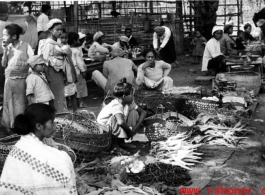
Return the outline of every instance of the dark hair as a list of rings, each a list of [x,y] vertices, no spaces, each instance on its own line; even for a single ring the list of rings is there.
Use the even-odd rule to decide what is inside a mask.
[[[44,13],[45,13],[52,8],[50,7],[52,6],[45,4],[47,5],[42,5],[41,11]]]
[[[16,35],[18,40],[19,38],[19,34],[20,36],[23,32],[22,26],[21,28],[19,25],[13,23],[11,24],[7,24],[9,25],[5,26],[5,29],[9,32],[7,33],[11,36]]]
[[[0,2],[0,15],[3,15],[8,13],[8,6],[6,2]]]
[[[155,50],[156,49],[151,48],[147,48],[149,49],[144,50],[142,55],[143,55],[144,58],[146,58],[147,54],[150,52],[152,52],[154,55],[156,59],[157,54]]]
[[[239,33],[245,33],[241,30],[238,30],[237,35],[241,34]]]
[[[67,33],[66,29],[62,29],[62,33]]]
[[[230,28],[234,27],[232,25],[228,25],[230,26],[224,30],[224,33],[227,33],[230,29]]]
[[[78,33],[74,32],[69,32],[68,35],[68,44],[70,45],[74,43],[74,42],[79,40],[79,36]]]
[[[128,84],[126,78],[122,78],[124,79],[121,79],[119,83],[116,84],[114,88],[113,95],[117,97],[123,97],[125,94],[125,96],[130,95],[130,94],[132,90],[132,86],[129,82]]]
[[[89,33],[87,33],[86,36],[86,41],[88,44],[93,43],[93,34]]]
[[[129,28],[126,28],[124,32],[128,31],[132,32],[132,29],[128,27]]]
[[[39,103],[35,103],[37,104],[32,104],[25,109],[24,114],[21,114],[19,115],[15,118],[13,132],[14,132],[19,135],[26,135],[32,132],[32,134],[35,130],[37,122],[38,123],[44,125],[47,121],[52,120],[54,119],[55,113],[56,112],[54,108],[48,105]]]
[[[252,28],[251,24],[248,23],[244,25],[244,30],[248,29],[250,26]]]

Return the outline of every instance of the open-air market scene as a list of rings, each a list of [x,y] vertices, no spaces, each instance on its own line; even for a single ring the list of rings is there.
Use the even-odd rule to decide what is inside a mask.
[[[185,194],[220,195],[234,194],[265,195],[265,82],[264,78],[265,56],[265,0],[213,0],[209,1],[191,0],[152,0],[106,1],[0,1],[0,120],[0,195],[181,195]]]

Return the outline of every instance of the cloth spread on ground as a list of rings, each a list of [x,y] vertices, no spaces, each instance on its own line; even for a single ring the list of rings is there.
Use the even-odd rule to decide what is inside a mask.
[[[46,145],[39,140],[35,135],[31,134],[24,136],[18,141],[10,152],[6,160],[0,180],[0,193],[4,194],[21,195],[28,194],[45,195],[49,194],[56,195],[77,195],[75,175],[73,164],[68,154]]]

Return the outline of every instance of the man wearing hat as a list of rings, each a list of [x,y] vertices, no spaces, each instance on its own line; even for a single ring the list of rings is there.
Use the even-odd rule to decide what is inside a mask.
[[[129,40],[127,36],[120,36],[119,41],[113,44],[112,47],[115,48],[119,48],[125,51],[125,50],[129,49],[129,45],[128,44]]]
[[[131,85],[135,85],[135,78],[134,74],[136,74],[137,70],[137,68],[133,61],[122,57],[126,54],[125,53],[123,49],[115,47],[111,52],[111,57],[113,57],[113,59],[108,61],[105,61],[103,65],[103,74],[98,71],[97,70],[92,73],[92,80],[94,80],[98,86],[102,87],[106,93],[108,93],[112,94],[114,87],[121,79],[125,77],[127,80],[127,82],[133,84]]]
[[[153,42],[153,46],[155,50],[159,53],[162,60],[174,66],[175,65],[179,64],[178,63],[176,60],[176,53],[174,41],[173,36],[171,31],[168,27],[164,26],[159,26],[154,29]]]
[[[233,32],[233,26],[234,25],[228,24],[224,26],[224,32],[223,37],[219,40],[220,44],[221,52],[225,55],[236,54],[237,52],[237,51],[233,49],[233,47],[236,43],[235,42],[229,35],[231,35]]]

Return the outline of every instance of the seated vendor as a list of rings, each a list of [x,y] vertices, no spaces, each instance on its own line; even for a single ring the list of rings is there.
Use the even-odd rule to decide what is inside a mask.
[[[220,44],[221,51],[223,54],[228,56],[232,54],[237,54],[237,52],[234,48],[233,50],[234,45],[236,45],[235,41],[229,36],[233,33],[233,26],[229,24],[224,26],[224,33],[221,39],[219,40]]]
[[[204,53],[203,57],[202,70],[205,74],[207,74],[207,70],[213,70],[215,75],[216,72],[223,72],[226,70],[225,59],[224,55],[221,52],[219,40],[222,38],[223,32],[222,27],[216,26],[215,25],[212,31],[213,38],[210,39],[207,43],[205,47]]]
[[[141,85],[143,84],[146,88],[153,89],[158,89],[163,91],[173,87],[173,80],[167,75],[170,73],[171,69],[171,65],[163,61],[159,61],[155,60],[157,54],[155,50],[153,49],[148,49],[143,52],[143,56],[146,60],[146,62],[142,64],[138,67],[138,71],[137,75],[136,82],[137,85]]]
[[[132,29],[130,28],[126,28],[124,32],[128,39],[128,42],[129,46],[133,48],[133,47],[138,46],[138,42],[137,41],[132,35]]]
[[[98,86],[102,87],[105,91],[107,93],[111,93],[111,95],[114,88],[114,87],[121,79],[125,77],[130,84],[135,85],[135,80],[134,73],[137,73],[137,68],[133,61],[122,57],[126,54],[125,53],[122,49],[118,48],[114,48],[111,52],[111,57],[113,57],[113,59],[108,61],[105,61],[103,65],[103,74],[97,70],[95,70],[92,74],[92,80],[94,80]]]
[[[118,147],[119,152],[127,155],[127,152],[119,148],[121,147],[127,147],[131,148],[134,146],[124,143],[124,139],[132,138],[136,133],[143,121],[146,116],[146,112],[136,105],[133,100],[134,99],[133,95],[134,91],[132,85],[126,82],[126,78],[124,78],[114,87],[113,94],[116,98],[102,109],[97,118],[98,123],[105,126],[109,126],[113,136],[112,142],[112,146],[117,149]]]
[[[114,48],[120,48],[124,50],[125,52],[128,48],[129,50],[129,45],[128,44],[129,40],[127,36],[121,36],[119,40],[120,41],[115,43],[111,46]]]
[[[245,42],[256,41],[256,39],[250,34],[252,30],[252,28],[251,24],[247,23],[246,25],[245,23],[244,30],[243,38]]]
[[[95,33],[93,37],[94,42],[93,43],[90,47],[88,53],[88,57],[89,57],[97,61],[104,61],[106,59],[106,55],[109,54],[109,48],[110,46],[108,44],[104,43],[105,35],[100,31],[99,31]]]

